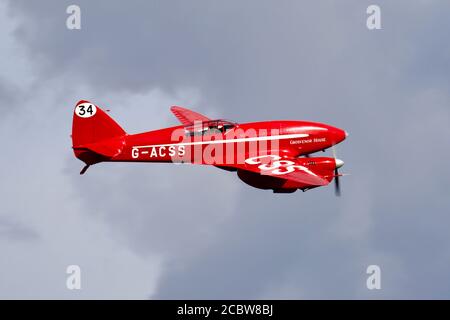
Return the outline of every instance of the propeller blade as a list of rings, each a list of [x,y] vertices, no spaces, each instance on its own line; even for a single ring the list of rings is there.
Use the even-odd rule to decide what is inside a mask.
[[[334,179],[335,183],[335,195],[337,196],[341,196],[340,186],[339,177],[338,169],[336,167],[335,171],[335,175]]]
[[[338,170],[344,163],[342,160],[337,159],[336,153],[336,149],[334,145],[332,147],[332,153],[336,163],[336,167],[334,172],[335,176],[334,178],[335,186],[335,195],[339,197],[340,195],[341,197],[340,182],[340,178]]]

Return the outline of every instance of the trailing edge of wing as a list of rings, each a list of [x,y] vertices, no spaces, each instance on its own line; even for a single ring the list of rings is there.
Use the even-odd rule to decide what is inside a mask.
[[[210,119],[203,115],[188,109],[177,106],[172,106],[170,109],[171,111],[178,119],[183,125],[191,125],[196,121],[209,121]]]

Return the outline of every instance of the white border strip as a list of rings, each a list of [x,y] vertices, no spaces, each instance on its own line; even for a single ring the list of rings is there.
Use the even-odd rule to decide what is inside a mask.
[[[136,146],[131,147],[136,149],[143,148],[154,147],[185,146],[199,145],[208,144],[231,143],[245,142],[260,141],[280,140],[285,139],[304,138],[309,136],[309,134],[286,134],[288,135],[265,136],[261,137],[241,138],[234,139],[216,140],[202,141],[198,141],[183,143],[161,144],[150,145]]]

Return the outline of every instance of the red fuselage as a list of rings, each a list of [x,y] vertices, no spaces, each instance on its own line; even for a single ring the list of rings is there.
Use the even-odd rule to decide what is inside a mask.
[[[249,151],[256,148],[257,154],[271,154],[275,153],[292,157],[298,157],[326,149],[346,139],[346,131],[325,124],[303,121],[266,121],[261,122],[246,123],[237,125],[224,132],[216,131],[200,135],[191,135],[186,131],[184,126],[177,126],[136,134],[132,134],[124,136],[124,146],[122,152],[107,161],[158,162],[174,162],[174,159],[183,158],[184,162],[219,165],[234,164],[238,163],[240,154],[239,150]],[[222,150],[222,155],[214,154],[214,151],[210,157],[195,157],[195,152],[205,154],[208,147],[213,151]],[[227,151],[233,153],[232,157],[227,156]]]

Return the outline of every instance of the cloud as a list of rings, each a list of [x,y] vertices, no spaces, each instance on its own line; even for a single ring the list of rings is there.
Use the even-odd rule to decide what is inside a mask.
[[[5,245],[12,258],[4,270],[11,274],[9,297],[24,295],[24,284],[13,267],[20,265],[19,253],[26,251],[29,263],[44,255],[49,263],[39,267],[50,282],[66,261],[79,260],[91,267],[103,259],[110,272],[84,293],[89,297],[109,297],[110,277],[117,279],[113,292],[116,298],[123,287],[128,296],[174,298],[443,298],[448,291],[446,267],[450,259],[447,243],[448,175],[446,168],[449,114],[447,43],[443,41],[449,22],[443,16],[448,5],[431,6],[425,2],[380,1],[383,30],[369,31],[365,26],[367,1],[325,2],[286,1],[274,6],[272,1],[237,2],[167,1],[163,3],[135,1],[126,5],[109,1],[79,1],[83,16],[81,31],[69,31],[65,27],[67,1],[30,3],[25,1],[8,2],[5,48],[15,53],[13,64],[2,58],[2,65],[26,66],[12,78],[2,74],[1,99],[10,102],[17,112],[2,121],[1,133],[15,138],[5,143],[13,158],[0,160],[3,166],[17,169],[6,172],[2,188],[9,201],[2,205],[26,228],[40,234],[39,250],[26,242]],[[92,167],[84,177],[78,175],[81,164],[71,156],[69,134],[73,104],[82,97],[112,109],[112,114],[130,133],[176,124],[167,109],[172,103],[187,106],[211,116],[231,118],[240,122],[281,118],[315,120],[342,127],[350,132],[350,137],[336,149],[345,161],[342,198],[335,198],[330,187],[289,195],[275,195],[243,185],[234,174],[208,167],[162,165],[102,164]],[[365,288],[367,265],[379,264],[383,273],[382,291],[376,293]],[[39,283],[35,295],[72,297],[67,292]],[[66,217],[74,217],[73,228],[64,223]],[[92,225],[88,239],[83,238],[85,227]],[[143,287],[139,281],[147,273],[149,281]],[[75,253],[62,251],[69,244]]]
[[[5,217],[0,217],[0,237],[8,240],[21,241],[25,241],[38,240],[40,236],[33,230],[24,225],[19,222],[9,219]]]

